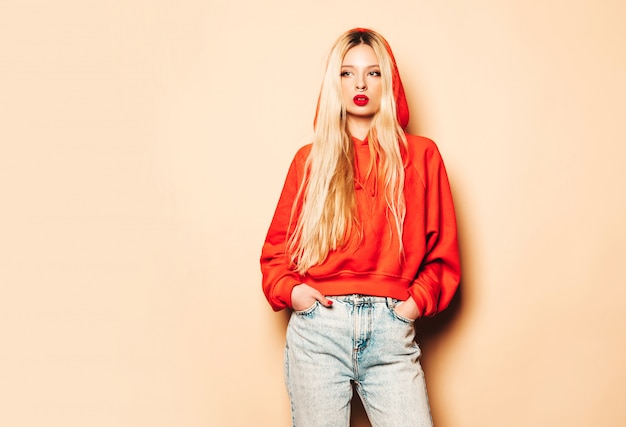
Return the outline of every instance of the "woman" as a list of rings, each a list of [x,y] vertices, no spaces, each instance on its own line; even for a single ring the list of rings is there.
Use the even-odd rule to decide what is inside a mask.
[[[292,308],[287,334],[285,354],[285,376],[290,399],[294,426],[348,426],[353,386],[358,393],[373,426],[432,426],[423,373],[419,361],[421,352],[414,340],[414,321],[421,316],[431,316],[447,307],[459,283],[460,270],[454,209],[444,165],[436,146],[431,140],[405,133],[409,115],[403,88],[391,49],[382,36],[372,30],[357,28],[344,33],[335,43],[330,53],[318,103],[313,143],[300,149],[292,162],[262,251],[263,291],[274,310]]]

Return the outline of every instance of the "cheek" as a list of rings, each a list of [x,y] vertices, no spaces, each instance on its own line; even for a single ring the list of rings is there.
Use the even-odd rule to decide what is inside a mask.
[[[347,98],[350,93],[350,88],[348,83],[344,81],[342,81],[341,87],[342,93],[342,97]]]
[[[377,90],[372,91],[373,98],[374,97],[377,101],[379,104],[382,98],[382,87],[379,87],[375,89]]]
[[[368,90],[374,95],[374,93],[376,97],[382,97],[382,82],[378,79],[371,82],[372,83],[368,86]]]

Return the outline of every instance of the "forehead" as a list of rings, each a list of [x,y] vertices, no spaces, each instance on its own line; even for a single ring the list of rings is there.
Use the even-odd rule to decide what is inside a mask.
[[[360,44],[349,49],[346,53],[344,57],[342,62],[342,66],[364,66],[378,65],[378,59],[372,47],[368,45],[364,44]]]

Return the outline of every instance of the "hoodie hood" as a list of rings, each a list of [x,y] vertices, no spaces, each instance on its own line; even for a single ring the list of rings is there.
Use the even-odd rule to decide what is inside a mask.
[[[404,89],[394,55],[393,54],[390,46],[387,41],[383,37],[384,44],[391,61],[392,71],[392,83],[393,93],[396,104],[397,120],[402,129],[406,129],[409,121],[409,111]],[[370,29],[360,28],[355,28],[347,32],[349,33],[356,33],[360,32],[365,33],[370,32]],[[320,103],[320,98],[319,95],[316,110],[314,122],[314,127],[316,126]]]

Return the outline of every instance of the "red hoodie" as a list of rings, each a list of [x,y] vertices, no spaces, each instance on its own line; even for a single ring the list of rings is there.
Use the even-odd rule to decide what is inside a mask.
[[[383,182],[373,172],[367,180],[366,171],[371,156],[366,142],[353,138],[355,150],[355,181],[358,215],[362,229],[362,238],[353,239],[347,246],[330,252],[325,261],[312,267],[303,276],[294,271],[285,245],[295,225],[290,221],[297,194],[305,175],[305,162],[311,150],[310,144],[300,149],[292,162],[261,253],[261,268],[263,275],[263,291],[275,311],[291,306],[291,292],[294,286],[305,283],[317,289],[324,295],[360,294],[389,297],[404,300],[413,297],[422,316],[432,316],[448,306],[459,284],[460,270],[455,213],[444,164],[435,143],[429,139],[407,134],[408,148],[403,154],[405,166],[404,192],[406,207],[403,238],[404,254],[400,255],[397,235],[385,199]],[[408,124],[409,113],[403,88],[391,50],[387,47],[393,63],[393,90],[397,105],[398,123],[404,128]]]
[[[455,213],[444,164],[434,142],[422,137],[407,135],[408,151],[406,158],[404,195],[406,203],[406,213],[403,238],[404,256],[400,257],[395,229],[388,219],[388,210],[380,181],[373,175],[364,183],[365,167],[369,164],[369,150],[367,143],[354,139],[356,163],[356,190],[358,213],[363,229],[363,239],[357,239],[346,247],[330,252],[326,260],[320,264],[312,267],[303,276],[291,269],[286,249],[288,233],[294,229],[290,222],[292,207],[304,176],[304,166],[312,145],[301,148],[292,162],[262,250],[261,261],[264,293],[275,311],[291,306],[291,292],[294,286],[305,283],[317,289],[324,295],[360,294],[390,297],[403,300],[413,296],[422,316],[431,316],[448,306],[459,283],[460,271]]]

